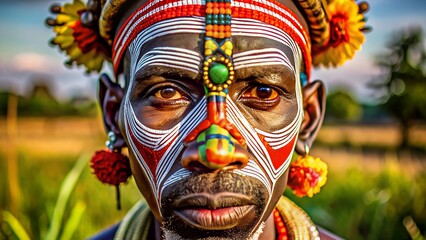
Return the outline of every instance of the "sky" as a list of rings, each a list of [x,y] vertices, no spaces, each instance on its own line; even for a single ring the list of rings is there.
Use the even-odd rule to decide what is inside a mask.
[[[52,86],[55,96],[61,99],[66,99],[73,96],[88,97],[95,98],[96,94],[97,74],[86,75],[81,67],[69,69],[62,64],[66,58],[63,54],[59,54],[58,48],[53,48],[48,45],[48,41],[53,37],[53,32],[44,25],[44,19],[49,15],[48,8],[54,2],[47,0],[0,0],[0,89],[14,90],[21,94],[25,94],[31,89],[33,82],[40,78],[51,79]],[[368,19],[368,25],[372,26],[374,30],[366,36],[366,42],[355,58],[339,68],[327,70],[319,69],[313,71],[313,79],[319,79],[323,80],[330,92],[341,87],[349,90],[362,101],[369,101],[372,92],[365,85],[372,79],[379,77],[382,73],[374,64],[375,58],[378,54],[385,51],[385,45],[394,31],[414,26],[420,26],[426,34],[426,0],[370,0],[370,10],[367,15]]]

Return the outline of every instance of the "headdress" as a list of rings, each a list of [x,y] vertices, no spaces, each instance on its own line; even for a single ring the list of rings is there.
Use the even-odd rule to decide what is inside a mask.
[[[116,44],[127,44],[119,41],[131,38],[128,32],[119,40],[120,31],[115,31],[125,9],[136,2],[125,0],[89,0],[86,6],[79,0],[74,0],[73,3],[68,3],[63,6],[53,6],[51,11],[57,14],[56,19],[49,19],[48,24],[52,26],[56,36],[51,42],[59,46],[69,57],[67,64],[85,65],[87,71],[100,71],[104,62],[108,61],[113,63],[117,75],[122,53],[118,52]],[[360,48],[364,41],[364,33],[370,29],[365,26],[364,14],[368,9],[368,4],[364,2],[357,2],[353,0],[292,0],[306,18],[309,29],[309,36],[295,36],[301,41],[306,40],[304,54],[306,71],[309,75],[310,64],[317,66],[334,67],[343,64],[346,60],[351,59]],[[122,25],[128,31],[131,23],[136,24],[138,29],[131,32],[135,34],[142,29],[150,26],[156,22],[177,17],[192,16],[205,16],[206,0],[149,0]],[[282,5],[277,1],[253,0],[240,0],[231,2],[232,17],[240,17],[249,18],[265,22],[277,27],[285,26],[287,32],[296,30],[303,34],[304,30],[299,25],[291,11],[283,13],[278,6]]]

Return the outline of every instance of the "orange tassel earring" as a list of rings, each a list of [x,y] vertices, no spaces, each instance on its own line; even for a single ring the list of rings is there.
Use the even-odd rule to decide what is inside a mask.
[[[320,160],[320,158],[316,158],[310,155],[309,154],[309,147],[305,145],[305,156],[299,156],[295,161],[291,163],[289,175],[288,180],[288,186],[292,189],[294,194],[299,197],[309,196],[310,197],[319,192],[321,187],[324,186],[327,180],[327,164]]]

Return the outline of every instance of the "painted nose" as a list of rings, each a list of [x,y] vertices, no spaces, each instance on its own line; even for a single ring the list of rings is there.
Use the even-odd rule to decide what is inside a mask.
[[[247,150],[236,141],[227,130],[214,123],[198,135],[196,139],[187,144],[187,148],[184,152],[182,158],[181,163],[183,167],[189,170],[199,172],[213,172],[221,170],[231,170],[244,168],[247,164],[249,159]]]

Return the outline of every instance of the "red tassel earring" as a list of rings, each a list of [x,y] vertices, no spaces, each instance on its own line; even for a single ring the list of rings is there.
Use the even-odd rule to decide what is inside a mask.
[[[119,185],[123,183],[127,182],[127,180],[132,174],[128,157],[121,153],[121,147],[119,148],[114,147],[117,138],[114,132],[110,131],[108,134],[108,141],[106,142],[107,150],[96,151],[91,160],[91,168],[95,171],[93,172],[101,182],[107,184],[112,185],[116,187],[116,193],[117,209],[120,210],[121,209]]]
[[[320,158],[316,158],[310,155],[309,154],[309,147],[305,144],[305,156],[299,156],[298,159],[291,163],[290,170],[288,178],[288,187],[293,190],[293,192],[296,196],[301,197],[307,196],[311,197],[315,194],[319,192],[321,187],[324,186],[327,180],[327,164],[320,160]]]

